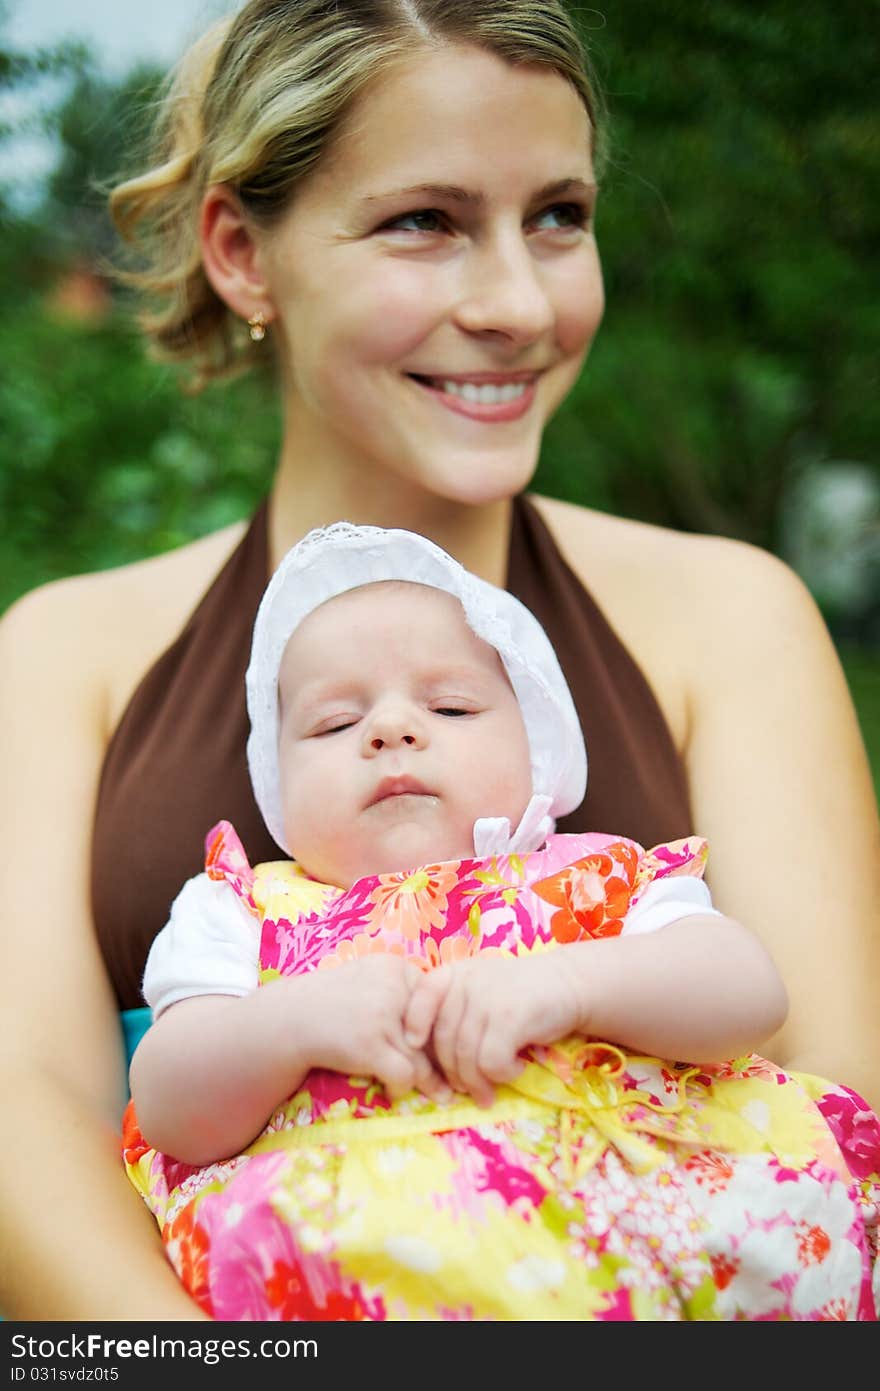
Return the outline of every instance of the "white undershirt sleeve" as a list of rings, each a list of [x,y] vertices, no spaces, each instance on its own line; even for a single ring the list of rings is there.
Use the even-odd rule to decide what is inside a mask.
[[[709,889],[703,880],[694,877],[673,875],[658,879],[650,883],[636,905],[625,917],[620,936],[650,933],[661,929],[679,918],[706,913],[718,914],[718,910],[713,907]]]
[[[211,879],[204,872],[186,882],[173,904],[168,922],[153,942],[145,968],[142,992],[155,1020],[171,1005],[192,996],[218,994],[242,996],[256,989],[258,983],[260,924],[225,881]]]
[[[142,991],[155,1020],[171,1005],[192,996],[218,994],[244,997],[258,986],[260,925],[229,885],[202,873],[188,881],[174,901],[167,924],[153,942],[145,968]],[[715,913],[707,885],[700,879],[684,876],[669,876],[652,882],[624,921],[621,935],[635,935],[657,931],[679,918],[701,913]]]

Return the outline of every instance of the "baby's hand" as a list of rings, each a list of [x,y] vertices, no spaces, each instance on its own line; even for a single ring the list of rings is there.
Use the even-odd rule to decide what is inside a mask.
[[[577,1029],[578,997],[567,970],[564,949],[515,958],[488,953],[433,970],[414,985],[404,1020],[406,1043],[413,1048],[426,1048],[429,1040],[438,1066],[454,1089],[470,1093],[479,1106],[490,1106],[494,1098],[494,1084],[511,1082],[525,1066],[518,1052],[527,1045],[554,1042]]]
[[[434,1066],[425,1047],[408,1043],[404,1033],[404,1017],[411,997],[423,974],[413,963],[391,953],[377,953],[328,969],[319,969],[307,977],[306,1003],[301,1015],[311,1065],[344,1073],[376,1076],[395,1101],[414,1088],[436,1101],[445,1102],[451,1099],[450,1087]]]

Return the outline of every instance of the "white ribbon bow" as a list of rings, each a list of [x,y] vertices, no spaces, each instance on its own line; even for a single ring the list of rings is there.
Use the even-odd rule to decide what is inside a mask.
[[[544,794],[533,794],[515,831],[511,834],[509,818],[503,817],[478,818],[474,825],[474,853],[477,858],[500,854],[527,854],[540,848],[555,828],[555,821],[548,813],[553,798]]]

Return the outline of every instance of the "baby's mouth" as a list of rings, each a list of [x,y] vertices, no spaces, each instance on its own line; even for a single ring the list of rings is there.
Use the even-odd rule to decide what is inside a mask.
[[[392,798],[403,796],[435,796],[432,792],[416,779],[409,776],[398,776],[381,779],[367,805],[373,806]]]

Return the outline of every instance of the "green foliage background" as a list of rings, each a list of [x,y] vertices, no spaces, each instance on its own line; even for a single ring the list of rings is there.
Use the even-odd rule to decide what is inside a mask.
[[[613,0],[604,10],[577,9],[609,111],[598,225],[608,299],[606,318],[582,378],[548,431],[535,486],[551,494],[661,524],[740,537],[781,553],[797,485],[812,468],[854,461],[876,479],[880,413],[880,256],[880,130],[876,96],[880,35],[876,4],[780,0],[754,7],[739,0]],[[147,361],[123,296],[115,291],[110,314],[90,324],[53,309],[53,286],[74,263],[98,266],[114,244],[95,184],[133,167],[158,75],[142,70],[111,84],[81,49],[23,56],[6,50],[0,36],[0,89],[27,89],[51,79],[44,115],[59,141],[59,163],[37,202],[23,210],[12,189],[0,190],[2,306],[0,321],[0,608],[42,580],[154,554],[245,514],[268,485],[279,432],[272,383],[252,377],[187,398],[169,370]],[[880,787],[880,516],[867,516],[861,541],[868,560],[847,608],[816,592],[842,653]]]

